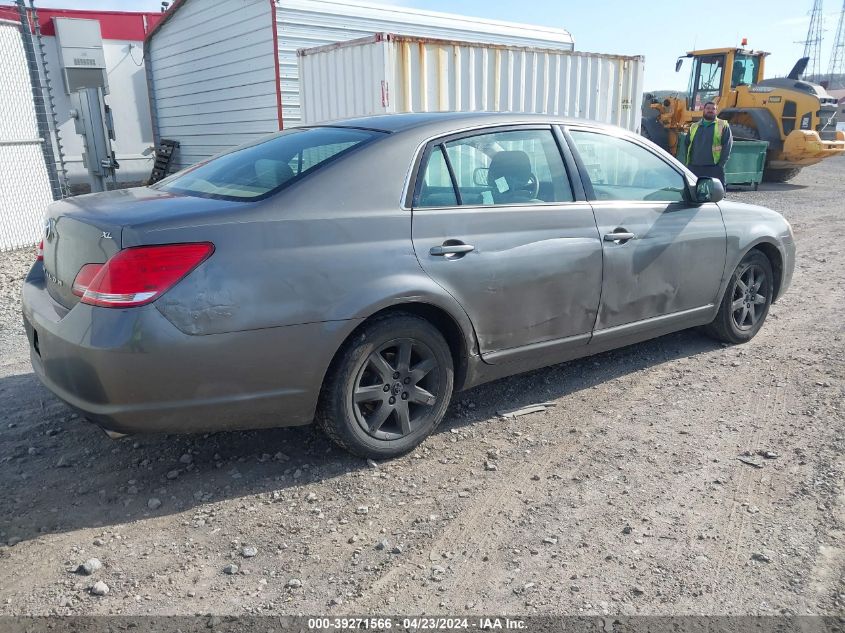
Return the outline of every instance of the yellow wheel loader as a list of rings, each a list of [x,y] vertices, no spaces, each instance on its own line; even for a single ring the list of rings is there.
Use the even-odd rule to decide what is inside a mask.
[[[765,59],[769,53],[738,48],[721,48],[690,52],[676,61],[676,72],[680,70],[685,58],[693,58],[687,94],[667,97],[661,101],[647,94],[643,106],[642,134],[674,155],[677,151],[679,134],[687,132],[691,124],[701,118],[704,104],[713,100],[719,108],[719,117],[729,121],[735,140],[763,140],[769,143],[763,179],[770,182],[784,182],[795,176],[802,168],[845,153],[845,132],[836,130],[837,99],[829,95],[824,87],[800,79],[807,65],[808,58],[801,58],[786,78],[762,79]]]

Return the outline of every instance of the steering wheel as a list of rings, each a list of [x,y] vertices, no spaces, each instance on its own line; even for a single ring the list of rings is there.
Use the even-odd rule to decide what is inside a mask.
[[[538,197],[539,191],[539,179],[531,172],[527,181],[523,186],[519,188],[519,191],[527,194],[530,198],[535,199]]]

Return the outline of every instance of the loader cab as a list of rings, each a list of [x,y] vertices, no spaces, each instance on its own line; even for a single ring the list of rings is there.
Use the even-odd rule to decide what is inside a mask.
[[[730,86],[732,90],[741,85],[753,85],[758,83],[762,79],[760,71],[762,56],[758,54],[741,53],[737,52],[734,56],[732,65],[731,82]]]
[[[726,63],[726,55],[722,54],[702,55],[694,57],[694,63],[690,78],[690,86],[688,92],[690,96],[689,109],[696,111],[701,111],[705,103],[718,100],[722,93],[722,86]]]
[[[714,49],[689,52],[686,56],[693,59],[688,91],[688,110],[701,111],[706,101],[716,101],[722,108],[731,104],[731,95],[739,86],[756,84],[761,80],[763,73],[763,61],[767,53],[742,49],[731,48],[727,49]],[[680,69],[682,57],[676,67]]]

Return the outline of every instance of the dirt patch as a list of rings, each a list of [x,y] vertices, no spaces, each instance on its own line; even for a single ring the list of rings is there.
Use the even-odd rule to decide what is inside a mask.
[[[30,251],[1,254],[0,298],[0,543],[0,614],[386,613],[637,614],[841,614],[844,600],[843,448],[845,254],[841,242],[829,238],[845,227],[845,158],[805,170],[793,183],[728,196],[778,209],[795,228],[799,258],[792,289],[772,310],[764,330],[748,345],[727,348],[691,331],[487,385],[457,396],[440,431],[410,456],[373,467],[338,450],[313,428],[182,437],[152,436],[113,441],[77,417],[39,385],[31,372],[19,315],[19,288],[33,255]],[[545,411],[503,421],[495,412],[546,401],[557,403]],[[89,576],[76,569],[94,557],[103,564]],[[91,594],[97,581],[109,586],[107,596]]]

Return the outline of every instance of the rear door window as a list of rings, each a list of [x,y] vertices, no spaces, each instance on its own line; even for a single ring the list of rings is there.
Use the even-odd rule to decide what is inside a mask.
[[[574,197],[560,152],[551,130],[527,129],[505,131],[469,136],[446,142],[433,148],[423,170],[416,207],[506,205],[523,205],[573,201]]]
[[[433,207],[456,206],[458,202],[457,198],[442,145],[437,145],[431,152],[423,177],[420,190],[418,207]]]

